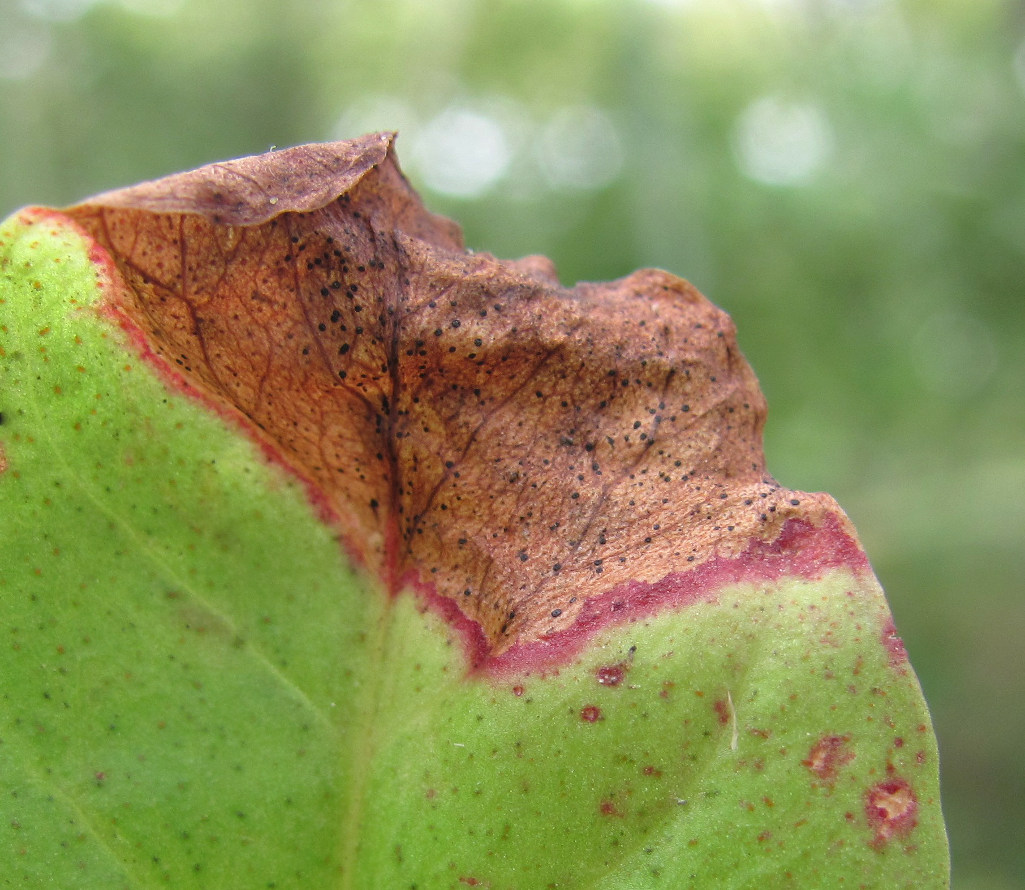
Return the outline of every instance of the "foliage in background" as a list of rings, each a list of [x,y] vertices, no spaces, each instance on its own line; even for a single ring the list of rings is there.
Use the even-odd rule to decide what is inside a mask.
[[[1017,740],[1025,729],[1019,652],[1025,621],[1021,590],[1025,490],[1022,279],[1025,239],[1025,12],[1009,0],[811,0],[612,2],[301,2],[161,0],[0,0],[0,216],[25,203],[63,204],[104,188],[225,157],[396,126],[406,171],[436,209],[459,216],[469,242],[507,256],[538,252],[553,256],[565,281],[620,276],[641,265],[660,265],[688,278],[732,314],[773,409],[767,433],[768,465],[787,486],[835,493],[860,528],[932,705],[941,745],[956,886],[1006,889],[1022,884],[1025,781]]]

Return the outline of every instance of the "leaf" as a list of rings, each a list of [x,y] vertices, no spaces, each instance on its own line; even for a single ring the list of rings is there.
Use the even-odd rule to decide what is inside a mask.
[[[16,885],[67,887],[548,887],[947,886],[947,849],[939,806],[937,750],[925,706],[882,595],[847,519],[830,498],[784,490],[766,474],[760,442],[765,406],[727,317],[677,277],[648,269],[614,283],[562,289],[543,258],[506,262],[464,251],[456,227],[425,210],[398,170],[389,133],[275,152],[100,196],[65,212],[23,211],[0,234],[2,414],[0,594],[11,641],[3,656],[2,780],[11,815],[0,863]]]

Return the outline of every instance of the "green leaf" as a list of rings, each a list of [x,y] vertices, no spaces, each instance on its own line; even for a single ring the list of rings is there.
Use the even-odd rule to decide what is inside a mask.
[[[11,887],[633,888],[810,886],[943,887],[948,873],[935,741],[924,703],[882,594],[842,515],[827,508],[790,517],[731,548],[711,540],[707,553],[664,570],[657,548],[629,570],[635,580],[608,584],[592,559],[567,622],[545,597],[515,601],[522,616],[488,617],[503,588],[475,582],[480,595],[449,594],[448,529],[422,523],[437,542],[398,560],[405,527],[372,526],[385,498],[369,507],[362,479],[335,491],[251,402],[247,412],[223,400],[199,364],[166,349],[167,325],[148,333],[125,308],[131,265],[110,245],[129,230],[115,231],[104,247],[65,214],[27,210],[0,229],[0,601],[2,608],[0,747],[0,872]],[[492,558],[504,583],[566,545],[559,530],[543,546],[536,538],[500,539],[488,481],[467,507],[452,500],[453,528],[479,515],[478,542],[495,528]],[[412,499],[431,480],[398,461]],[[263,398],[285,418],[293,405],[268,386]],[[285,336],[268,340],[271,355],[288,350]],[[794,494],[767,486],[781,506]],[[358,492],[358,512],[337,491]],[[638,527],[651,515],[636,506]]]

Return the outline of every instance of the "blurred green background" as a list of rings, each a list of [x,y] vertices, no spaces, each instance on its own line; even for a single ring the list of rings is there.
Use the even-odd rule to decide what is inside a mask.
[[[26,203],[63,205],[94,192],[232,156],[396,127],[402,166],[432,208],[460,220],[470,246],[506,257],[545,252],[555,260],[565,281],[619,277],[643,265],[661,266],[687,278],[732,314],[771,404],[766,446],[771,470],[788,487],[832,491],[853,517],[880,576],[933,711],[939,735],[955,885],[963,890],[1017,890],[1025,885],[1025,372],[1025,4],[999,0],[215,0],[0,0],[0,217]]]

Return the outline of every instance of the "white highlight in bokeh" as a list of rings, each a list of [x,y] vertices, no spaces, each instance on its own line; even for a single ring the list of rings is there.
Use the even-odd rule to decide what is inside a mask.
[[[52,38],[48,27],[34,22],[23,22],[0,30],[0,80],[23,80],[31,77],[39,71],[49,59],[52,48]]]
[[[511,199],[531,199],[546,191],[591,191],[605,188],[621,175],[626,154],[619,131],[607,111],[589,104],[561,106],[540,122],[526,105],[508,96],[461,97],[434,111],[419,110],[403,98],[388,93],[361,97],[346,107],[331,130],[331,139],[350,139],[371,131],[398,130],[403,168],[417,186],[452,197],[473,200],[496,191]]]
[[[1015,75],[1022,92],[1025,93],[1025,39],[1019,45],[1013,57],[1013,66]]]
[[[555,113],[539,135],[535,143],[535,156],[545,178],[552,187],[559,189],[595,190],[606,186],[617,178],[622,168],[624,158],[622,145],[616,128],[609,116],[600,108],[588,105],[565,107]]]
[[[332,130],[332,138],[339,140],[353,139],[368,133],[384,131],[397,131],[402,136],[409,138],[415,133],[419,125],[419,117],[407,101],[391,94],[365,95],[347,106]]]
[[[446,108],[415,134],[411,148],[411,160],[427,187],[438,193],[461,198],[475,198],[489,191],[504,175],[512,159],[510,142],[500,120],[483,109],[454,103]]]
[[[36,18],[57,22],[72,22],[82,17],[92,6],[96,5],[97,0],[21,0],[20,6],[25,13]]]
[[[833,133],[824,111],[816,104],[790,101],[777,96],[766,96],[753,103],[740,115],[734,129],[734,149],[738,164],[744,175],[756,181],[775,186],[796,186],[809,182],[829,157],[833,148]]]
[[[120,0],[120,5],[126,10],[132,13],[157,18],[169,18],[177,14],[184,4],[184,0]]]

